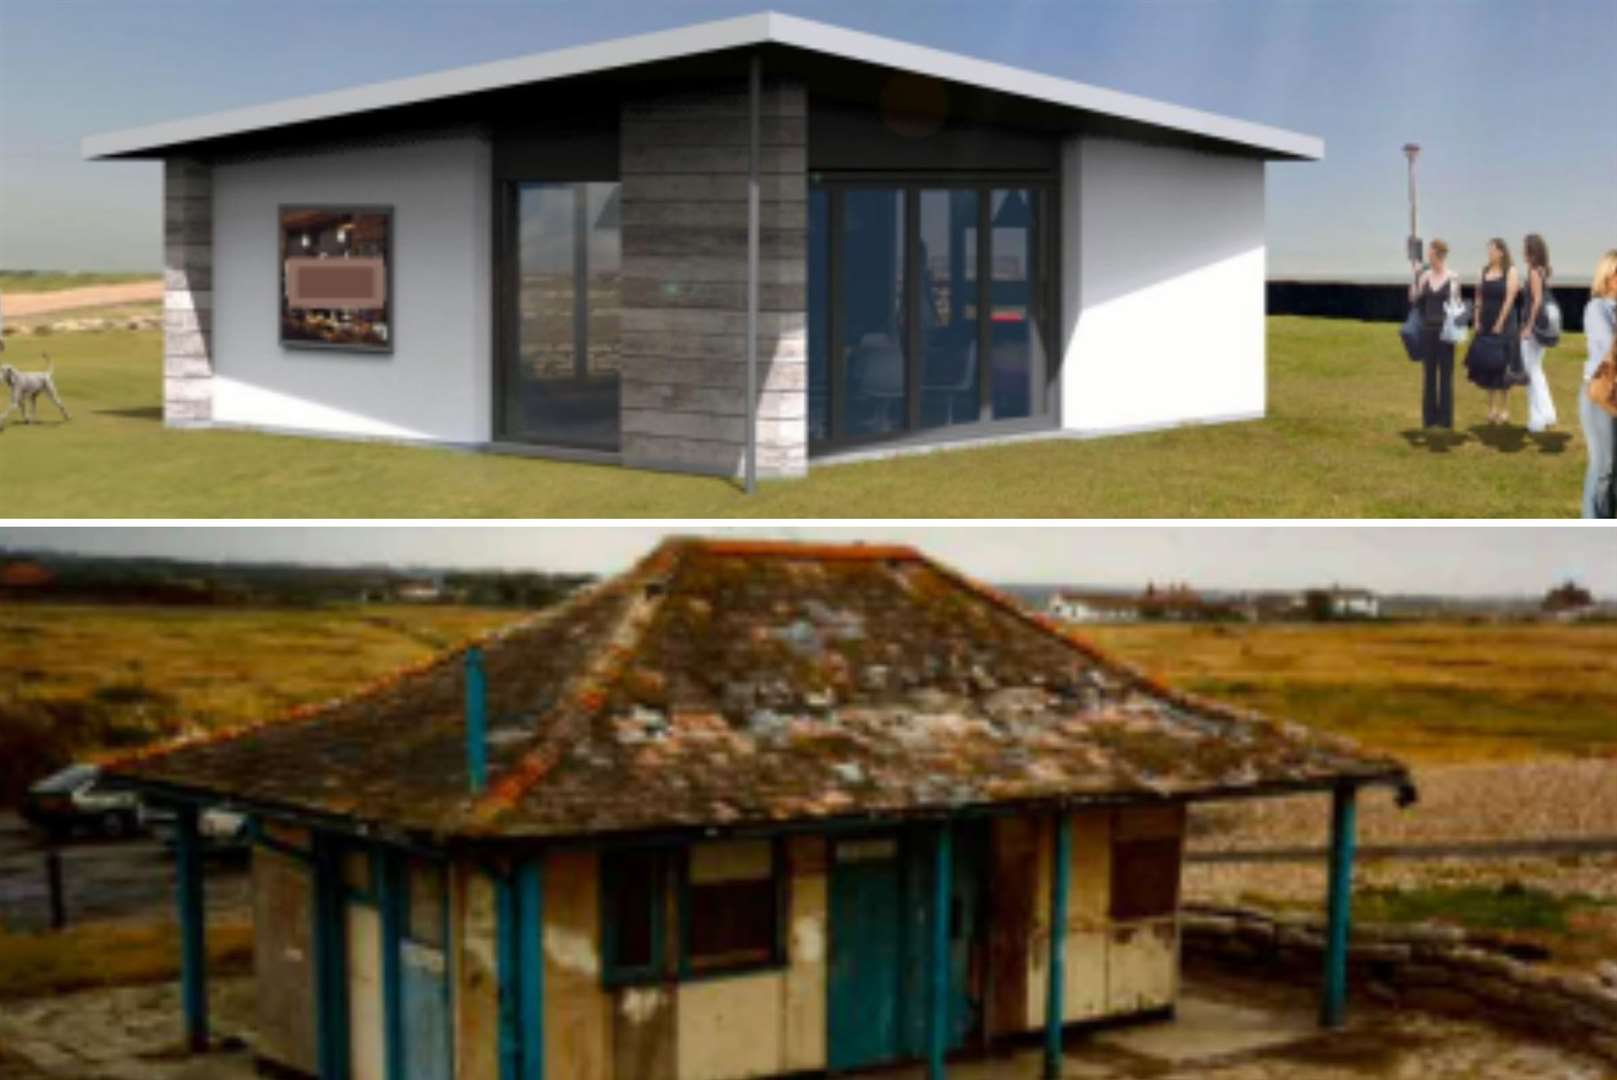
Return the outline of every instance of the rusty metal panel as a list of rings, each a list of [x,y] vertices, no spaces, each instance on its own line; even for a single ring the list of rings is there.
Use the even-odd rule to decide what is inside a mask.
[[[314,961],[312,939],[312,883],[308,869],[297,860],[258,845],[253,852],[252,865],[259,1052],[270,1061],[311,1075],[317,1071]]]

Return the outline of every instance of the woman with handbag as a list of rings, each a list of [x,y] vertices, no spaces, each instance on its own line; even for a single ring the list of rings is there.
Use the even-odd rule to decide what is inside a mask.
[[[1453,334],[1444,334],[1445,323],[1450,317],[1450,307],[1460,304],[1460,288],[1457,276],[1446,268],[1447,244],[1440,239],[1433,239],[1428,246],[1429,267],[1419,273],[1409,292],[1410,302],[1419,312],[1421,329],[1418,348],[1423,370],[1422,423],[1425,428],[1453,428],[1453,406],[1452,387],[1454,360]]]
[[[1488,242],[1488,261],[1478,283],[1475,326],[1477,334],[1466,357],[1467,376],[1472,383],[1488,391],[1490,423],[1508,423],[1508,388],[1515,384],[1513,372],[1521,369],[1519,326],[1516,311],[1516,299],[1520,289],[1519,279],[1504,241],[1495,237]]]
[[[1542,364],[1548,345],[1541,339],[1541,319],[1553,297],[1548,291],[1551,268],[1548,261],[1547,246],[1539,233],[1526,235],[1523,244],[1524,257],[1527,267],[1527,277],[1523,297],[1523,306],[1527,312],[1520,332],[1522,361],[1529,380],[1527,389],[1528,403],[1527,431],[1544,432],[1557,423],[1557,414]]]
[[[1617,401],[1612,398],[1617,392],[1617,248],[1602,255],[1595,271],[1590,299],[1584,313],[1584,328],[1588,350],[1580,399],[1580,417],[1589,457],[1582,502],[1582,517],[1587,518],[1617,518],[1617,414]]]

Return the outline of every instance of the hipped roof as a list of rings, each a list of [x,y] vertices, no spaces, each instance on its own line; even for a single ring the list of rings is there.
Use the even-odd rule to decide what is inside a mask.
[[[243,135],[443,101],[512,88],[657,65],[741,49],[769,47],[912,74],[1071,112],[1075,124],[1085,116],[1112,120],[1138,129],[1208,140],[1231,152],[1284,160],[1315,160],[1324,156],[1323,140],[1307,135],[779,13],[764,12],[524,56],[85,137],[81,149],[86,159],[161,157],[196,151],[205,144]]]
[[[480,643],[487,675],[489,787],[470,793],[465,748],[465,650],[456,650],[346,698],[250,728],[182,741],[111,763],[108,773],[160,791],[445,838],[556,837],[694,829],[772,828],[786,823],[941,815],[1025,805],[1196,799],[1324,789],[1343,783],[1408,783],[1403,765],[1319,732],[1184,695],[1099,652],[1072,632],[907,547],[678,540],[666,542],[631,570]]]

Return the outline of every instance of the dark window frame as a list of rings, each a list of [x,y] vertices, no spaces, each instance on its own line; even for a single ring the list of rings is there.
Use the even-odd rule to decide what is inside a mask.
[[[768,959],[709,967],[692,965],[690,947],[691,898],[690,869],[691,847],[624,847],[603,850],[599,864],[599,898],[602,984],[610,988],[673,982],[693,982],[782,969],[788,964],[787,932],[790,892],[790,871],[783,839],[776,837],[763,840],[769,845],[774,899],[773,940]],[[619,928],[616,921],[617,895],[626,860],[643,859],[650,861],[654,885],[647,900],[651,924],[650,963],[625,965],[619,957]],[[676,936],[670,943],[670,928]]]
[[[283,349],[340,352],[366,355],[389,356],[396,351],[398,310],[396,302],[395,270],[397,215],[393,204],[368,204],[299,202],[278,204],[276,212],[277,259],[276,338]],[[380,214],[386,219],[386,239],[384,255],[385,323],[388,336],[384,344],[338,343],[290,339],[284,336],[281,320],[283,310],[290,310],[286,300],[286,260],[290,253],[287,248],[285,219],[287,212],[319,212],[337,215]]]
[[[823,333],[827,352],[827,433],[821,437],[809,436],[810,458],[893,445],[932,445],[967,439],[1042,430],[1059,425],[1061,274],[1060,177],[1044,172],[871,172],[827,171],[810,173],[810,191],[823,190],[827,196],[825,309]],[[841,346],[843,241],[845,194],[850,189],[886,189],[900,192],[905,210],[905,260],[903,281],[906,315],[906,427],[902,430],[859,436],[846,435],[846,363]],[[917,263],[920,246],[919,197],[922,190],[971,190],[977,192],[979,227],[976,257],[978,279],[978,421],[919,427],[921,365],[919,312],[922,301]],[[992,275],[992,195],[999,190],[1029,190],[1037,202],[1030,269],[1040,278],[1029,299],[1030,315],[1035,319],[1044,363],[1030,372],[1029,416],[982,420],[991,412],[991,352],[993,280]]]
[[[789,875],[784,845],[779,838],[761,841],[769,845],[771,872],[770,883],[773,894],[772,940],[766,958],[698,967],[692,963],[692,886],[690,878],[691,848],[686,848],[678,862],[678,907],[680,926],[678,964],[679,977],[683,982],[779,969],[786,965],[786,927]]]

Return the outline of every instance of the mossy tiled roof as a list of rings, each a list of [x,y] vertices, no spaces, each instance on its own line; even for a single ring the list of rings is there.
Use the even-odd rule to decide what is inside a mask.
[[[463,649],[336,702],[251,728],[157,749],[112,765],[113,773],[155,785],[443,836],[557,836],[873,816],[922,815],[1009,803],[1213,797],[1327,787],[1343,781],[1400,783],[1403,766],[1313,730],[1185,696],[1102,654],[1066,629],[906,547],[673,540],[628,572],[481,643],[488,684],[490,785],[480,794],[469,793],[465,757]]]

